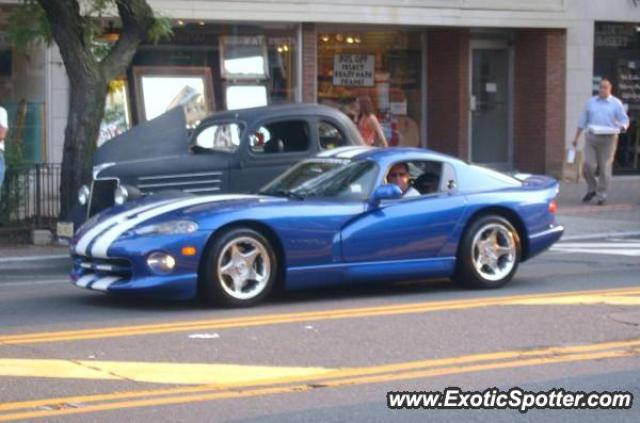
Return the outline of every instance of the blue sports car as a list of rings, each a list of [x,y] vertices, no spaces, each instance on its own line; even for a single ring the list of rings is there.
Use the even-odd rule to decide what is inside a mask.
[[[116,294],[130,294],[186,299],[200,295],[210,302],[226,306],[249,306],[263,300],[278,283],[289,290],[333,284],[349,284],[438,277],[450,277],[460,284],[477,288],[495,288],[506,284],[514,275],[520,263],[547,249],[562,236],[563,228],[555,222],[557,180],[537,175],[519,179],[424,149],[344,147],[322,153],[316,157],[299,163],[268,184],[257,195],[167,196],[150,196],[106,210],[90,219],[75,235],[70,246],[74,262],[72,282],[79,287]],[[394,180],[406,178],[407,187]]]

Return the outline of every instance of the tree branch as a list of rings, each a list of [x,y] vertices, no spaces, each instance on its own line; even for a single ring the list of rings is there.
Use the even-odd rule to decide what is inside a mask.
[[[60,50],[61,55],[65,63],[65,67],[70,78],[78,80],[86,80],[88,76],[95,77],[98,70],[98,64],[93,55],[90,48],[86,43],[87,39],[83,22],[83,18],[80,13],[80,7],[77,0],[37,0],[45,12],[50,25],[52,35]]]
[[[153,11],[145,0],[115,0],[122,23],[122,31],[119,39],[106,57],[102,60],[101,65],[103,74],[107,80],[111,80],[123,72],[130,63],[138,47],[145,37],[154,20]]]

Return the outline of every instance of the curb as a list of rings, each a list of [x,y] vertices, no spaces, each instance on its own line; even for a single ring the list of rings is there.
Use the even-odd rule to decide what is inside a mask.
[[[47,260],[51,260],[70,259],[69,255],[52,255],[30,256],[24,256],[10,257],[0,258],[0,264],[6,263],[17,262],[40,261]]]
[[[7,271],[16,270],[23,271],[27,267],[39,270],[47,269],[56,270],[64,269],[69,270],[72,264],[70,256],[66,255],[42,255],[40,256],[32,256],[10,257],[0,258],[0,271]]]

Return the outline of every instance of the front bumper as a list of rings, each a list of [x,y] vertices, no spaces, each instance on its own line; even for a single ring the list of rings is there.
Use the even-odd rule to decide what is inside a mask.
[[[200,258],[208,237],[208,233],[195,233],[188,237],[175,235],[147,237],[116,241],[110,249],[108,258],[99,258],[77,253],[71,245],[73,264],[71,279],[73,284],[82,288],[114,294],[124,294],[167,299],[185,300],[195,298],[198,290],[198,273]],[[163,275],[154,274],[148,267],[146,261],[149,254],[158,251],[170,254],[176,259],[176,266],[171,274]],[[196,246],[197,255],[186,257],[181,255],[181,248],[186,245]]]
[[[153,276],[138,278],[129,278],[111,275],[105,272],[96,272],[84,270],[78,270],[75,265],[71,275],[72,283],[76,286],[87,289],[104,292],[111,294],[151,297],[156,298],[180,300],[187,300],[195,298],[197,294],[197,274],[186,274],[171,276]]]

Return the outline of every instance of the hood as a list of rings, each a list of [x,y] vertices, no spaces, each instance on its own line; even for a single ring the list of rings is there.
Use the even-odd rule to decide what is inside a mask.
[[[79,229],[71,243],[75,254],[106,258],[108,249],[115,240],[128,231],[137,227],[176,219],[189,219],[198,220],[198,215],[232,209],[246,209],[249,205],[267,201],[283,201],[282,199],[253,195],[244,195],[235,194],[231,195],[193,196],[170,197],[154,196],[122,206],[109,209],[95,216]]]
[[[189,150],[189,139],[183,107],[176,107],[152,120],[140,124],[106,142],[96,150],[93,161],[94,166],[101,164],[169,156],[188,154]]]

